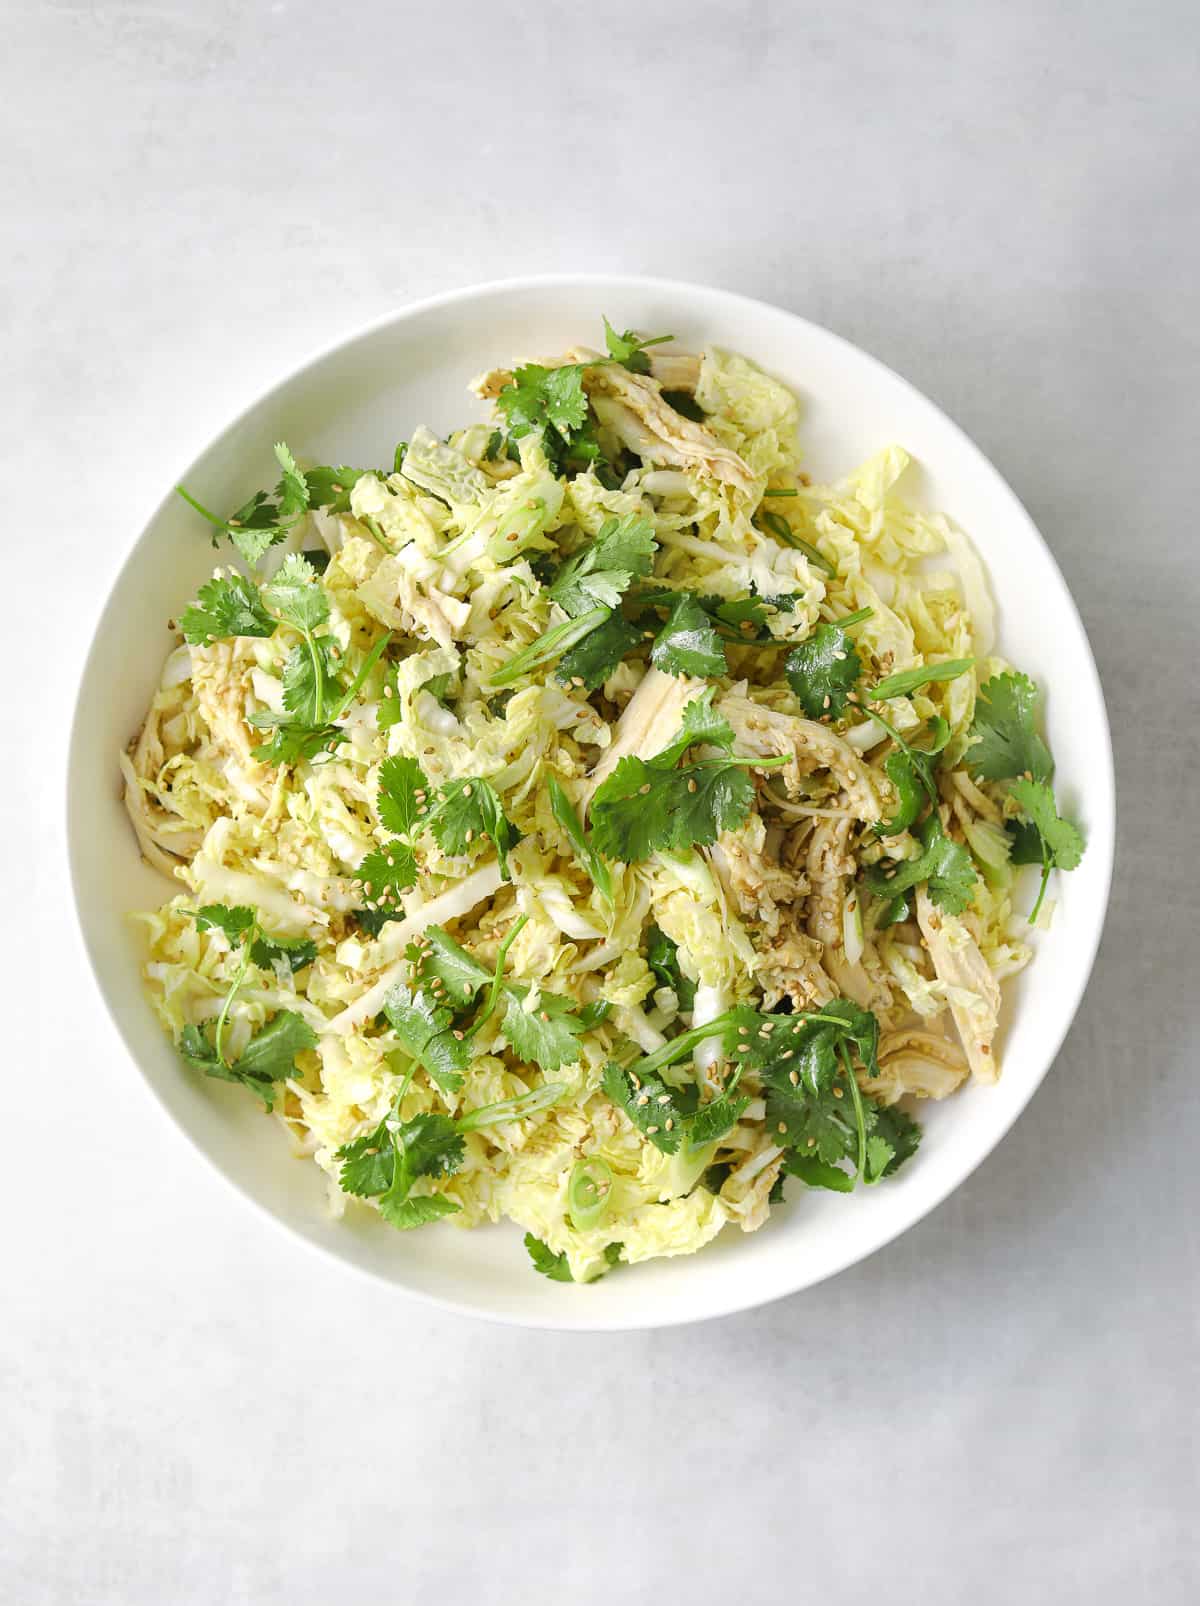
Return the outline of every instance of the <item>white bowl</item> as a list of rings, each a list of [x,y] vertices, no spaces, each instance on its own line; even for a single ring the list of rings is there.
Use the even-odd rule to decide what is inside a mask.
[[[444,1225],[402,1235],[353,1205],[340,1223],[329,1218],[324,1174],[290,1155],[284,1135],[241,1093],[183,1068],[142,994],[138,935],[126,913],[155,906],[176,890],[141,861],[119,798],[117,753],[139,724],[171,639],[166,627],[215,562],[204,524],[170,491],[134,546],[101,616],[80,692],[70,753],[69,849],[80,921],[100,990],[134,1061],[155,1096],[201,1151],[241,1193],[307,1243],[404,1291],[457,1310],[533,1327],[620,1329],[676,1324],[731,1313],[803,1289],[852,1264],[902,1233],[951,1193],[998,1143],[1034,1092],[1058,1050],[1082,996],[1101,934],[1115,840],[1111,746],[1102,692],[1084,628],[1056,564],[1020,503],[982,453],[929,401],[885,366],[833,334],[778,309],[725,291],[652,279],[580,276],[514,281],[459,291],[409,308],[335,346],[285,379],[230,426],[179,478],[208,505],[227,509],[257,487],[278,438],[315,461],[389,462],[395,442],[422,421],[441,433],[479,413],[464,384],[482,369],[596,339],[602,312],[619,328],[674,332],[684,349],[724,343],[776,372],[800,394],[806,465],[820,478],[839,476],[886,442],[904,444],[922,468],[911,478],[924,506],[944,509],[971,535],[987,566],[998,606],[1000,650],[1046,689],[1049,734],[1062,802],[1084,825],[1089,843],[1081,868],[1056,883],[1057,915],[1032,967],[1006,987],[1002,1081],[924,1107],[925,1137],[919,1155],[894,1182],[846,1197],[801,1189],[752,1236],[730,1229],[698,1255],[623,1269],[586,1288],[549,1282],[533,1271],[512,1225],[462,1232]]]

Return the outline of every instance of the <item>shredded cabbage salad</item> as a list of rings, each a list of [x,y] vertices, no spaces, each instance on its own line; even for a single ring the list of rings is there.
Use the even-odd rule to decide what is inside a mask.
[[[143,855],[179,888],[158,911],[143,914],[146,989],[186,1068],[251,1092],[327,1175],[334,1209],[376,1209],[394,1229],[513,1219],[539,1273],[587,1282],[618,1265],[697,1251],[731,1224],[748,1233],[816,1187],[845,1192],[890,1179],[918,1149],[917,1105],[996,1078],[1000,984],[1032,957],[1013,908],[1014,863],[1040,863],[1039,924],[1050,872],[1077,864],[1083,838],[1056,810],[1034,684],[993,656],[993,610],[978,557],[947,518],[913,511],[899,493],[909,458],[891,445],[837,484],[815,485],[801,469],[796,396],[747,359],[716,347],[695,356],[605,324],[606,347],[482,375],[472,387],[495,415],[442,438],[416,428],[388,468],[302,467],[281,443],[278,484],[222,519],[180,488],[231,554],[184,612],[143,726],[121,758],[127,806]]]

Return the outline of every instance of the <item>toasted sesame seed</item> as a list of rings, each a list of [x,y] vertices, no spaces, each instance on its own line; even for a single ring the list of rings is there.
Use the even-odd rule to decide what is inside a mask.
[[[693,794],[697,792],[698,788],[697,781],[693,778],[689,778],[687,785],[688,792]]]
[[[549,1020],[548,1013],[544,1010],[540,1012],[539,1017],[542,1022],[548,1024]]]
[[[465,834],[465,841],[468,845],[473,841],[475,834],[473,828],[468,828]]]
[[[584,687],[585,681],[583,677],[577,675],[572,677],[570,683],[573,687],[580,688]]]
[[[460,1042],[464,1040],[464,1034],[462,1030],[455,1029],[452,1034],[455,1039]]]
[[[673,1118],[668,1118],[665,1123],[666,1130],[671,1131],[674,1127],[675,1123]]]
[[[844,1096],[843,1089],[839,1087],[835,1087],[833,1090],[834,1097],[839,1099]]]
[[[671,1102],[671,1098],[670,1094],[665,1094],[658,1097],[657,1102],[661,1105],[666,1105]]]
[[[650,1102],[650,1095],[647,1093],[643,1093],[636,1101],[637,1107],[643,1107]]]
[[[462,787],[462,796],[469,798],[472,794],[472,787],[468,784]]]
[[[639,795],[648,795],[652,789],[648,782],[639,788]]]
[[[647,1135],[653,1135],[658,1133],[659,1129],[658,1125],[651,1125],[646,1128]]]

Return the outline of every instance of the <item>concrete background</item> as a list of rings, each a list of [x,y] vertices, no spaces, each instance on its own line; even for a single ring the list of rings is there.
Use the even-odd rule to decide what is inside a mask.
[[[672,4],[593,6],[9,3],[0,78],[6,273],[3,407],[5,540],[4,1025],[2,1210],[6,1273],[0,1332],[0,1596],[17,1603],[314,1603],[340,1599],[671,1604],[678,1600],[1181,1603],[1197,1598],[1197,1279],[1196,764],[1199,117],[1200,19],[1193,3]],[[1080,603],[1102,670],[1116,739],[1122,831],[1111,918],[1092,987],[1056,1068],[1013,1133],[965,1188],[905,1239],[831,1283],[760,1313],[659,1336],[537,1336],[438,1315],[318,1262],[256,1221],[153,1111],[104,1020],[71,924],[61,826],[62,750],[82,654],[111,576],[169,478],[237,409],[312,348],[410,298],[506,273],[583,268],[659,272],[747,290],[827,324],[888,361],[944,406],[994,459],[1040,523]]]

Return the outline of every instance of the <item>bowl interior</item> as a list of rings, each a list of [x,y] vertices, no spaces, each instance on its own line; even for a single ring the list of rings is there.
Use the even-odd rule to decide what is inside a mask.
[[[1057,1051],[1086,983],[1102,924],[1112,866],[1113,804],[1111,752],[1102,695],[1086,636],[1057,567],[1017,500],[982,454],[937,408],[889,370],[834,335],[774,308],[717,290],[647,280],[579,278],[485,286],[409,309],[317,358],[254,405],[185,472],[186,483],[208,506],[230,507],[258,487],[278,438],[314,461],[390,462],[394,443],[423,421],[439,434],[482,413],[465,382],[487,367],[597,339],[602,311],[617,327],[672,331],[684,348],[717,343],[742,351],[787,381],[800,394],[806,466],[819,478],[837,477],[885,443],[900,442],[921,466],[908,484],[911,499],[946,512],[968,532],[986,563],[997,604],[999,649],[1048,689],[1047,717],[1062,803],[1081,820],[1090,841],[1081,868],[1055,886],[1058,911],[1035,964],[1006,988],[1002,1081],[995,1089],[971,1088],[922,1112],[927,1132],[919,1159],[888,1187],[835,1196],[801,1190],[755,1235],[728,1231],[700,1255],[630,1268],[583,1289],[549,1282],[531,1272],[517,1230],[507,1225],[466,1233],[442,1225],[402,1236],[354,1205],[340,1222],[330,1218],[324,1176],[309,1162],[292,1158],[283,1133],[238,1090],[192,1075],[182,1067],[141,993],[139,935],[126,913],[156,906],[175,889],[141,861],[120,801],[116,755],[138,726],[171,640],[168,624],[216,562],[202,523],[169,493],[130,553],[101,618],[84,676],[72,739],[69,826],[72,868],[82,929],[99,985],[133,1060],[161,1103],[201,1150],[246,1196],[311,1244],[406,1291],[486,1316],[540,1326],[618,1328],[683,1322],[748,1307],[815,1283],[898,1235],[948,1194],[999,1140],[1033,1092]]]

